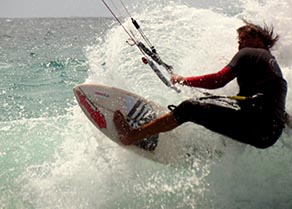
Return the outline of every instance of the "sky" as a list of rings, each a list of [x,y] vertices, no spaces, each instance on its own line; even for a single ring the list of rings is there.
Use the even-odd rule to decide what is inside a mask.
[[[111,16],[103,4],[101,0],[0,0],[0,17],[6,17],[10,18],[19,17],[82,17]],[[126,5],[133,5],[139,1],[143,0],[121,0]],[[190,0],[177,0],[178,2],[182,2],[190,4],[201,2],[202,1]],[[120,2],[117,0],[106,0],[109,4],[113,1],[114,2]],[[204,2],[215,2],[218,0],[204,0]]]
[[[0,17],[61,17],[79,17],[79,16],[83,17],[106,16],[110,16],[109,12],[106,9],[100,0],[0,0]],[[129,0],[124,0],[125,3],[129,2]]]

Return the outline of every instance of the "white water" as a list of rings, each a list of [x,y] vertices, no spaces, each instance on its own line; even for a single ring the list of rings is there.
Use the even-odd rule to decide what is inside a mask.
[[[167,166],[148,161],[128,152],[109,141],[93,127],[76,104],[62,123],[63,131],[56,132],[63,141],[56,151],[54,157],[43,164],[31,167],[18,179],[23,185],[19,194],[35,208],[104,208],[217,208],[292,208],[291,161],[292,138],[287,129],[276,145],[266,150],[260,150],[234,142],[229,139],[210,132],[205,129],[192,124],[185,125],[186,137],[194,138],[194,145],[199,146],[197,156],[191,161],[184,161],[179,165]],[[219,8],[226,3],[219,4],[214,10],[209,8],[199,9],[171,2],[163,6],[154,3],[155,10],[147,10],[151,7],[144,4],[144,9],[133,14],[166,62],[172,64],[176,73],[184,75],[198,75],[219,70],[227,64],[237,50],[237,39],[236,28],[242,25],[241,16],[256,23],[271,23],[282,37],[272,53],[277,57],[288,83],[292,83],[292,54],[291,13],[292,5],[289,0],[273,1],[251,1],[232,2],[232,8]],[[128,46],[125,41],[128,37],[120,27],[114,26],[108,33],[104,43],[98,36],[96,44],[88,49],[88,58],[91,63],[87,82],[94,82],[111,85],[131,91],[155,101],[161,105],[176,104],[187,97],[200,96],[199,91],[183,88],[183,94],[177,94],[166,87],[147,66],[143,65],[139,60],[140,54],[136,48]],[[211,92],[229,95],[237,93],[236,83],[234,82],[225,88]],[[292,113],[292,98],[288,92],[287,105],[288,112]],[[128,20],[125,25],[132,28]],[[31,125],[41,123],[32,121]],[[223,149],[222,144],[226,145]]]

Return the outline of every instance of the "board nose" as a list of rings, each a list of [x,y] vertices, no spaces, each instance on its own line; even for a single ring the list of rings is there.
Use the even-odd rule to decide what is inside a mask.
[[[76,99],[79,100],[79,95],[81,94],[81,90],[79,85],[78,85],[74,87],[73,88],[73,92],[75,96]]]
[[[73,90],[74,92],[79,90],[80,92],[79,88],[80,88],[78,84],[77,86],[73,87]]]
[[[73,88],[74,95],[75,93],[76,95],[77,91],[81,91],[79,89],[79,86],[76,86],[74,87]]]

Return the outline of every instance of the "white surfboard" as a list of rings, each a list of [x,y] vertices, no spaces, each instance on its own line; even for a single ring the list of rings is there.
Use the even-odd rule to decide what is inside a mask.
[[[139,155],[155,161],[168,164],[176,161],[182,158],[186,153],[182,146],[180,146],[179,137],[172,133],[156,135],[140,141],[135,145],[125,146],[120,141],[115,127],[113,121],[113,116],[115,111],[120,110],[127,119],[128,123],[133,127],[136,127],[153,120],[163,114],[168,112],[167,108],[161,106],[140,96],[124,90],[113,87],[94,84],[82,84],[75,87],[73,90],[78,103],[85,114],[94,125],[98,129],[107,137],[116,143],[129,150],[134,152]]]

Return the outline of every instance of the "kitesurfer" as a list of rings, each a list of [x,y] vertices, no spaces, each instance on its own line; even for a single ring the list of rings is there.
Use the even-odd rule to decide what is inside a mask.
[[[218,72],[201,76],[185,77],[178,75],[173,75],[170,82],[197,88],[214,89],[221,88],[231,81],[236,78],[239,88],[238,96],[245,98],[236,102],[239,108],[233,108],[192,99],[184,101],[168,113],[160,117],[153,121],[138,128],[133,128],[128,125],[123,115],[118,110],[114,115],[114,122],[119,134],[120,139],[123,144],[130,145],[143,138],[162,132],[170,131],[184,123],[190,121],[203,126],[208,129],[231,138],[239,142],[251,145],[258,148],[266,148],[272,146],[278,139],[281,135],[282,131],[290,116],[285,111],[285,106],[287,90],[287,84],[283,76],[280,68],[274,56],[272,55],[270,50],[278,40],[279,36],[274,33],[273,27],[266,26],[262,27],[250,22],[244,21],[245,25],[237,29],[238,37],[238,51],[229,63],[223,69]]]

